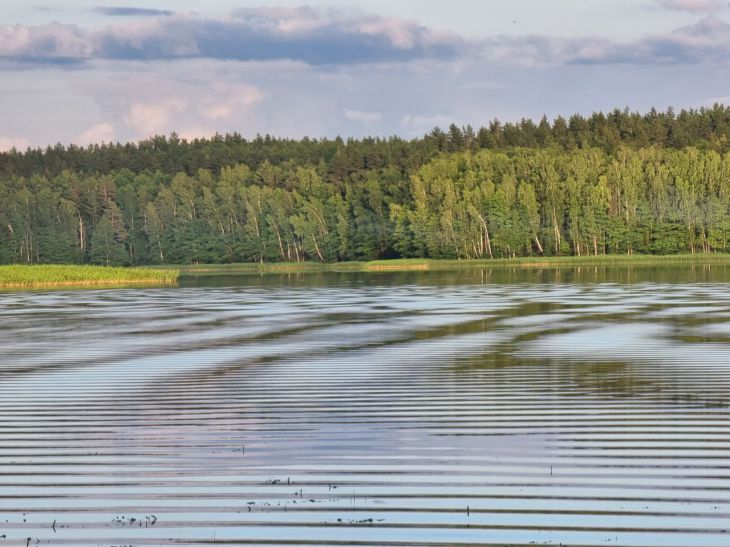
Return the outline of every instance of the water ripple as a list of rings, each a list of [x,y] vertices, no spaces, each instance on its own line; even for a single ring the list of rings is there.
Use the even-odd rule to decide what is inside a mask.
[[[346,282],[318,286],[287,284],[108,291],[17,292],[0,295],[0,383],[0,546],[61,545],[121,546],[240,544],[279,545],[531,545],[727,546],[730,514],[730,290],[724,284],[632,283],[410,283]]]

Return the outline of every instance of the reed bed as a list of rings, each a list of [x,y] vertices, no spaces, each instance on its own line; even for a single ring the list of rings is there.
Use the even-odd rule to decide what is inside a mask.
[[[38,288],[98,286],[157,285],[173,285],[178,281],[179,271],[172,269],[159,270],[155,269],[111,267],[80,265],[5,265],[0,267],[0,288]]]

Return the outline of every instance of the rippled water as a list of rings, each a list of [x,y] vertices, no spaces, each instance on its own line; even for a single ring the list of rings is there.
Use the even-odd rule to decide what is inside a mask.
[[[200,279],[183,288],[12,293],[0,294],[0,546],[15,545],[314,544],[380,545],[509,544],[727,546],[730,542],[730,289],[725,269],[656,271],[483,272]]]

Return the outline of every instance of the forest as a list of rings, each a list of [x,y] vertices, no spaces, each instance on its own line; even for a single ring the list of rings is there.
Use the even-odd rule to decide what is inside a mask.
[[[0,153],[0,263],[50,263],[124,265],[301,261],[326,262],[414,257],[471,259],[531,256],[704,253],[728,251],[730,231],[730,108],[717,105],[696,110],[637,113],[622,109],[605,114],[503,124],[496,120],[481,128],[451,126],[416,139],[278,139],[267,135],[248,140],[236,134],[186,141],[175,135],[154,137],[139,143],[52,147]]]

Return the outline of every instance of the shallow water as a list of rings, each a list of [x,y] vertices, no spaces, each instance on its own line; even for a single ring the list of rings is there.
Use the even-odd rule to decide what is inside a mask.
[[[117,546],[237,544],[494,544],[728,546],[730,538],[730,276],[724,268],[672,268],[384,274],[352,274],[189,279],[182,288],[4,293],[0,300],[0,545],[72,545]]]

